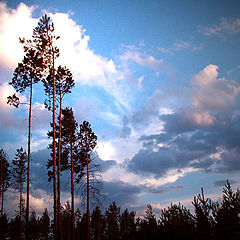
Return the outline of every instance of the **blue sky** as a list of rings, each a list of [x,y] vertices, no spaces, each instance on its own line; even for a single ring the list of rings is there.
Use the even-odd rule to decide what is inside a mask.
[[[7,152],[10,161],[19,146],[26,147],[27,109],[24,105],[19,109],[14,109],[6,104],[6,97],[14,91],[6,84],[11,80],[13,71],[23,56],[17,37],[30,38],[33,30],[42,14],[48,13],[56,26],[56,31],[61,37],[58,43],[60,50],[59,64],[67,66],[73,74],[76,85],[71,94],[64,99],[64,106],[72,106],[78,123],[88,119],[98,137],[98,145],[96,150],[99,156],[99,161],[103,167],[102,177],[104,185],[103,191],[109,200],[115,200],[124,207],[136,210],[140,215],[148,202],[152,204],[155,211],[179,201],[189,207],[194,196],[204,187],[206,193],[215,200],[219,198],[225,179],[231,179],[234,188],[238,188],[240,164],[240,114],[239,110],[240,74],[239,52],[240,26],[239,1],[113,1],[103,1],[0,1],[0,146]],[[41,85],[35,85],[34,93],[32,148],[33,154],[32,178],[37,180],[32,184],[31,205],[39,212],[43,206],[52,206],[51,184],[46,182],[47,146],[49,142],[45,134],[49,129],[50,113],[42,106],[45,98]],[[63,201],[69,200],[70,196],[67,189],[63,187]],[[8,201],[14,204],[14,192],[8,192]],[[20,96],[23,102],[28,100],[26,91]],[[63,178],[67,181],[67,175]],[[41,172],[40,177],[36,174]]]

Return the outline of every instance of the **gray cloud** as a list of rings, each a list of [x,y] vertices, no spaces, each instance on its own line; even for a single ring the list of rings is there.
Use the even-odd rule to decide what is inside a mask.
[[[104,182],[103,184],[104,188],[103,189],[103,193],[107,198],[111,203],[111,201],[115,201],[122,206],[126,206],[137,203],[138,195],[141,191],[141,187],[139,186],[135,186],[119,181],[114,181],[112,182]]]
[[[238,181],[231,179],[223,179],[225,180],[220,180],[214,181],[213,185],[216,187],[224,187],[226,184],[228,180],[230,184],[233,185],[237,183],[238,183]]]
[[[149,174],[153,173],[157,178],[163,176],[169,169],[182,169],[187,167],[191,167],[208,172],[218,172],[225,173],[240,170],[239,164],[240,152],[239,142],[240,142],[240,115],[232,112],[223,113],[215,115],[215,124],[210,126],[203,127],[203,126],[198,127],[188,120],[190,119],[184,120],[184,115],[179,112],[176,113],[162,116],[161,119],[164,120],[165,133],[147,136],[142,136],[139,140],[143,142],[143,149],[138,152],[131,160],[128,166],[131,171],[141,174]],[[175,125],[180,118],[180,122],[177,126]]]

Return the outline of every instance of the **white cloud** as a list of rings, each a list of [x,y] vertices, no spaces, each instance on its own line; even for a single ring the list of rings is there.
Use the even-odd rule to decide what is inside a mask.
[[[111,143],[109,142],[104,142],[102,141],[97,145],[96,150],[97,152],[99,157],[103,160],[110,160],[114,159],[115,151],[115,150]]]
[[[14,92],[14,88],[13,90],[12,86],[11,86],[6,83],[2,83],[4,84],[0,85],[0,111],[3,112],[9,112],[13,110],[13,107],[8,104],[7,103],[7,97],[13,94]]]
[[[0,60],[2,65],[7,68],[14,69],[19,61],[21,61],[23,53],[22,47],[19,41],[19,37],[23,37],[30,38],[32,34],[32,29],[36,26],[37,20],[31,17],[34,7],[29,7],[24,4],[25,3],[21,3],[16,10],[11,9],[7,8],[6,3],[0,1]]]
[[[119,115],[117,114],[116,114],[109,112],[101,112],[100,114],[101,118],[105,120],[110,124],[117,127],[121,127],[121,120]]]
[[[114,79],[106,79],[106,75],[111,76],[112,74],[116,74],[117,71],[113,61],[96,54],[89,48],[89,44],[90,36],[86,35],[85,32],[86,30],[71,19],[68,14],[62,13],[57,13],[55,14],[50,14],[51,18],[52,18],[55,25],[55,34],[61,36],[57,44],[60,49],[60,57],[58,61],[60,64],[68,66],[73,73],[77,81],[81,81],[90,85],[97,85],[104,86],[106,82]]]
[[[49,14],[55,24],[56,34],[61,36],[57,44],[60,49],[60,57],[57,62],[62,65],[66,65],[72,72],[75,80],[82,84],[86,84],[90,86],[99,86],[105,89],[109,94],[113,96],[122,107],[129,108],[128,88],[121,77],[121,73],[116,68],[115,64],[112,59],[108,59],[96,53],[90,49],[89,44],[90,36],[86,35],[83,27],[72,20],[68,14],[62,13]],[[35,7],[29,7],[23,3],[20,4],[16,10],[7,8],[6,3],[0,3],[0,60],[2,64],[2,67],[13,69],[16,67],[17,63],[21,61],[23,56],[23,52],[21,44],[19,42],[19,37],[31,38],[33,29],[37,26],[38,19],[32,18],[32,13]]]
[[[162,68],[163,66],[163,60],[161,59],[157,59],[154,57],[150,55],[147,55],[137,51],[133,51],[127,50],[124,54],[120,56],[120,60],[124,61],[122,62],[132,61],[140,65],[141,66],[145,66],[155,70],[158,70]]]
[[[222,18],[219,24],[217,24],[207,27],[201,27],[199,31],[205,35],[210,37],[211,36],[216,35],[220,37],[224,37],[225,34],[233,34],[231,35],[238,34],[240,31],[240,18],[233,19],[227,18]]]
[[[215,111],[223,109],[229,107],[234,101],[240,90],[240,86],[236,82],[224,79],[225,78],[218,78],[218,66],[214,65],[209,65],[193,77],[192,83],[193,89],[192,102],[195,107],[201,110],[208,111]]]

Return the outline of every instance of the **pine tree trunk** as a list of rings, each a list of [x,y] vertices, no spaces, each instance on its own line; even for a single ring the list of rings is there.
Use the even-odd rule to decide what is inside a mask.
[[[71,144],[70,148],[71,152],[71,195],[72,201],[71,212],[72,222],[71,226],[72,238],[74,240],[75,234],[75,223],[74,208],[74,186],[73,171],[74,171],[73,166],[73,144],[71,141],[70,145]]]
[[[58,238],[61,239],[61,208],[60,191],[61,193],[60,184],[60,177],[61,159],[61,121],[62,107],[61,90],[60,91],[60,101],[59,118],[59,132],[58,149],[58,173],[57,171],[58,179],[58,183],[57,181],[58,187],[58,215]]]
[[[22,171],[20,174],[20,240],[22,240]]]
[[[3,209],[4,205],[4,190],[2,187],[2,193],[1,198],[2,196],[1,201],[2,199],[1,206],[1,212],[3,216],[4,213],[4,207]]]
[[[89,165],[88,150],[87,152],[87,240],[90,240],[90,213],[89,198],[89,189],[90,191],[89,184]]]
[[[30,162],[31,144],[31,121],[32,103],[32,91],[33,86],[32,79],[31,77],[30,90],[30,98],[29,109],[28,126],[28,154],[27,177],[27,194],[26,211],[26,237],[28,240],[28,236],[29,220],[29,198],[30,190],[29,192],[30,180]]]
[[[53,114],[53,182],[54,200],[54,239],[57,239],[57,197],[56,174],[56,141],[55,124],[55,74],[54,57],[54,51],[53,53],[53,67],[52,71],[53,71],[52,75],[53,79],[53,110],[52,108]]]
[[[1,196],[2,198],[2,184],[1,173],[0,175],[0,199],[2,200]],[[1,216],[3,216],[3,209],[1,206]],[[1,202],[2,202],[2,201],[1,200]],[[2,206],[2,203],[1,204]]]

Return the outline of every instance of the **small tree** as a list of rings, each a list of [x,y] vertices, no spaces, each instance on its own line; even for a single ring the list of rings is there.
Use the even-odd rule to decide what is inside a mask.
[[[195,237],[194,219],[190,211],[179,203],[178,205],[174,204],[167,208],[168,209],[164,209],[161,211],[160,220],[160,225],[162,229],[163,235],[164,238],[168,239],[182,239],[180,240],[194,239]]]
[[[46,207],[39,221],[39,226],[40,232],[39,230],[40,239],[44,240],[48,240],[49,239],[50,229],[50,219],[47,208]]]
[[[26,160],[27,156],[26,151],[24,151],[22,147],[18,149],[17,150],[17,154],[16,152],[15,157],[12,161],[13,168],[12,171],[12,183],[15,188],[19,190],[19,212],[20,230],[19,228],[20,234],[20,239],[22,239],[22,220],[23,202],[23,198],[22,194],[23,190],[23,185],[25,181],[26,175],[25,177],[26,171]]]
[[[87,172],[86,176],[87,178],[87,226],[87,240],[90,240],[90,176],[89,171],[90,155],[96,146],[97,144],[97,137],[93,131],[92,131],[90,123],[84,120],[80,127],[78,135],[78,145],[81,150],[83,154],[82,163],[83,166],[86,166]]]
[[[106,219],[106,239],[109,240],[119,240],[120,238],[120,207],[117,206],[115,201],[111,203],[105,215]]]
[[[126,210],[120,215],[120,229],[121,239],[124,240],[131,240],[135,239],[136,231],[135,216],[135,212],[131,212],[129,213],[128,209],[124,209]]]
[[[8,164],[6,153],[2,150],[4,149],[0,149],[0,190],[1,208],[1,217],[4,213],[4,194],[7,190],[10,185],[11,173],[9,167],[9,162]]]
[[[240,221],[240,190],[238,189],[234,192],[228,180],[227,182],[223,189],[223,195],[221,204],[217,204],[217,207],[214,208],[213,214],[215,223],[214,230],[215,235],[216,239],[239,239],[240,233],[240,227],[239,229]]]
[[[192,203],[195,209],[194,208],[195,214],[195,220],[196,224],[197,232],[198,239],[203,239],[201,240],[207,239],[211,239],[212,235],[213,218],[212,217],[212,203],[211,199],[207,198],[205,198],[203,190],[203,188],[201,188],[201,194],[199,194],[196,196],[194,196],[194,200]]]
[[[92,214],[91,223],[92,239],[96,240],[100,240],[103,239],[104,227],[104,217],[101,213],[101,211],[99,207],[98,206],[93,210]]]

